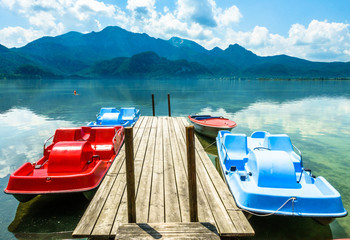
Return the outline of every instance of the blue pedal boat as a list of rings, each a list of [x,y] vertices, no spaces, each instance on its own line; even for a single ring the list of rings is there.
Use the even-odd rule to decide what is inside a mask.
[[[122,109],[118,110],[115,108],[102,108],[97,116],[96,122],[91,122],[87,125],[93,127],[106,126],[115,126],[132,127],[136,122],[139,118],[140,114],[140,110],[133,107],[130,108],[120,108]]]
[[[246,212],[263,216],[276,214],[277,215],[283,215],[307,217],[311,217],[320,223],[326,225],[333,221],[334,218],[347,216],[347,212],[343,206],[340,194],[325,178],[312,176],[311,170],[303,168],[301,152],[293,146],[288,135],[282,134],[275,135],[267,132],[254,132],[249,138],[244,134],[233,134],[228,131],[220,131],[216,139],[221,168],[223,175],[238,206]]]

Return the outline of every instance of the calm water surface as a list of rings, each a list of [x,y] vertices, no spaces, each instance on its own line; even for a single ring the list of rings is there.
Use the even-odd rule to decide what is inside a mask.
[[[35,162],[41,155],[44,141],[53,134],[56,128],[86,125],[89,121],[93,121],[101,107],[113,106],[118,108],[134,106],[140,109],[142,115],[152,115],[151,94],[155,93],[156,115],[167,115],[167,93],[171,94],[172,116],[186,116],[192,113],[206,113],[225,116],[235,120],[239,126],[232,131],[247,134],[257,130],[264,130],[273,133],[287,133],[294,143],[303,153],[304,166],[313,170],[313,174],[324,176],[341,194],[345,208],[350,211],[350,81],[286,81],[228,80],[129,80],[125,81],[115,80],[99,80],[21,81],[0,81],[0,189],[5,189],[10,174],[26,161]],[[89,203],[79,194],[59,196],[40,196],[26,203],[19,203],[11,196],[0,191],[0,239],[68,239]],[[249,220],[256,232],[256,239],[325,239],[350,237],[350,217],[338,219],[329,226],[321,226],[310,219],[291,217],[277,217],[257,218],[253,217]],[[201,138],[201,142],[206,146],[213,142],[209,139]],[[208,153],[216,155],[216,148],[211,146]],[[75,89],[79,95],[72,94]]]

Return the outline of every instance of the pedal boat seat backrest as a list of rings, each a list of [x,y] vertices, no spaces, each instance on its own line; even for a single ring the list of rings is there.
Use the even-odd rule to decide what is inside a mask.
[[[225,134],[223,140],[224,150],[226,150],[226,155],[224,163],[226,167],[226,169],[230,169],[231,167],[235,167],[239,170],[243,170],[244,169],[244,165],[247,160],[248,149],[247,146],[247,136],[244,134]]]
[[[294,165],[295,171],[299,173],[300,172],[302,171],[302,164],[300,156],[295,153],[293,147],[292,143],[289,136],[285,134],[280,134],[276,135],[269,135],[267,138],[268,148],[272,151],[283,151],[289,154],[290,158]]]
[[[116,133],[116,128],[112,127],[101,127],[97,128],[92,128],[91,130],[90,137],[90,141],[92,146],[95,151],[95,155],[99,155],[101,160],[102,159],[109,159],[114,153],[115,155],[114,148],[113,139]]]
[[[121,108],[120,111],[119,120],[124,121],[130,121],[134,120],[135,117],[136,119],[137,110],[134,108]]]
[[[268,148],[271,150],[276,150],[288,152],[288,153],[293,152],[293,147],[290,139],[288,135],[282,134],[278,134],[280,135],[269,135],[267,138],[268,144]]]
[[[76,137],[76,131],[79,129],[75,128],[63,128],[61,129],[57,129],[54,136],[53,142],[56,143],[62,141],[74,141]]]
[[[98,116],[97,114],[96,125],[106,125],[102,123],[102,120],[105,114],[112,114],[111,116],[115,117],[116,115],[118,119],[119,112],[120,111],[115,108],[101,108],[99,113]]]
[[[107,125],[111,126],[115,125],[119,125],[120,123],[119,117],[120,113],[119,112],[117,113],[105,113],[101,118],[100,125]]]
[[[54,145],[49,156],[48,163],[48,173],[58,173],[77,172],[81,172],[87,164],[92,158],[93,154],[93,150],[90,143],[86,141],[60,141]]]

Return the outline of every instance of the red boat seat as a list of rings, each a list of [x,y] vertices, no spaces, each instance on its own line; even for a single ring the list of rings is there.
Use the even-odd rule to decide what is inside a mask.
[[[116,131],[114,127],[99,127],[97,128],[91,128],[90,138],[89,140],[95,150],[95,155],[99,155],[101,159],[109,159],[114,153],[114,148],[113,139],[115,135]]]
[[[81,172],[86,165],[88,161],[92,159],[93,154],[93,150],[90,143],[86,141],[60,141],[54,145],[51,151],[48,161],[48,173],[73,172]]]
[[[82,127],[78,128],[67,128],[57,129],[55,133],[55,135],[53,141],[55,143],[62,141],[69,141],[84,140],[88,140],[90,136],[91,131],[91,127]]]
[[[53,141],[54,142],[56,143],[62,141],[74,141],[75,139],[76,131],[79,129],[75,128],[68,128],[66,129],[57,129],[55,133],[55,135]]]

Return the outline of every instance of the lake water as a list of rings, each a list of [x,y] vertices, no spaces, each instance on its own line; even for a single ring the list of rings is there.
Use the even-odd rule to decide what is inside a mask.
[[[232,131],[247,134],[257,130],[264,130],[273,133],[286,133],[291,137],[292,141],[303,153],[304,166],[311,169],[314,175],[323,176],[341,193],[344,206],[350,211],[350,81],[269,81],[247,80],[197,80],[189,79],[185,80],[102,80],[8,81],[0,80],[0,186],[2,191],[6,186],[10,174],[26,161],[34,162],[41,156],[44,141],[52,135],[56,128],[86,125],[89,121],[93,121],[101,107],[127,107],[134,106],[140,109],[143,116],[152,115],[151,93],[155,94],[156,116],[168,115],[167,94],[171,94],[171,106],[172,116],[186,116],[192,113],[206,113],[225,116],[237,122],[238,126]],[[59,196],[41,196],[26,203],[19,203],[11,196],[0,191],[0,239],[68,239],[89,203],[79,194]],[[254,217],[249,220],[256,232],[256,239],[325,239],[350,237],[350,217],[338,219],[329,226],[321,226],[310,219],[274,216],[265,218]],[[213,140],[201,138],[201,142],[207,147]],[[216,155],[215,145],[208,148],[210,154]],[[72,94],[75,89],[79,95]]]

